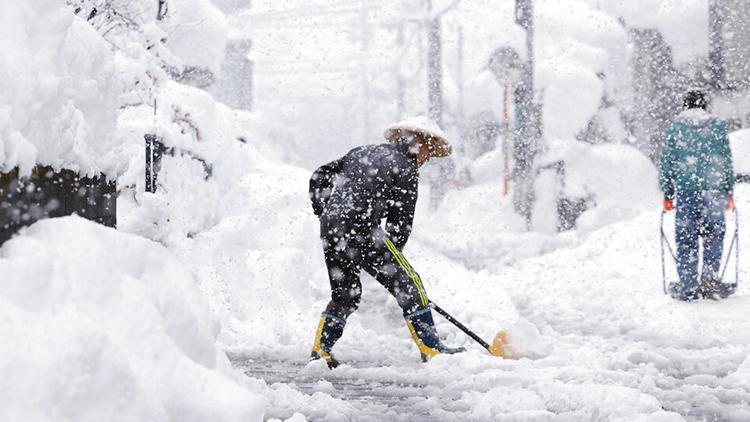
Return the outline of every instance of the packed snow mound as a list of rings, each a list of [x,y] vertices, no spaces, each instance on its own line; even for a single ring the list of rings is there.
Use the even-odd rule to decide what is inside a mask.
[[[240,376],[233,372],[226,357],[215,345],[219,330],[197,282],[165,248],[153,242],[98,225],[75,216],[38,222],[0,248],[0,272],[3,276],[0,292],[0,405],[2,420],[95,420],[128,421],[136,420],[225,421],[262,420],[263,402],[240,384]]]
[[[163,29],[168,33],[166,44],[170,51],[182,60],[188,65],[206,67],[215,73],[219,73],[229,30],[226,16],[209,0],[177,0],[169,2],[170,11],[167,15],[166,22]]]
[[[474,184],[466,188],[449,191],[437,211],[428,209],[424,200],[418,207],[419,224],[426,224],[428,237],[415,230],[415,236],[427,244],[475,269],[506,263],[549,252],[560,247],[573,245],[593,232],[610,224],[634,218],[659,203],[660,197],[656,167],[638,149],[622,144],[608,144],[592,145],[570,140],[550,140],[547,151],[539,160],[539,174],[534,187],[536,193],[530,231],[526,229],[525,220],[513,208],[513,191],[503,197],[503,173],[502,150],[496,149],[478,158],[468,169]],[[575,230],[559,235],[557,231],[557,199],[560,195],[572,199],[586,201],[588,208],[577,218]],[[564,161],[565,182],[560,183],[554,163]]]
[[[750,173],[750,129],[742,129],[729,134],[730,145],[731,149],[735,173]]]
[[[0,23],[0,96],[0,170],[18,167],[27,174],[36,163],[68,168],[89,174],[105,173],[115,175],[124,163],[118,146],[110,142],[117,122],[118,109],[130,66],[120,54],[113,52],[110,45],[85,21],[75,16],[57,0],[42,0],[33,2],[12,2],[4,5]]]
[[[658,170],[649,159],[636,148],[623,144],[605,144],[593,145],[571,140],[551,140],[549,144],[549,150],[541,160],[543,165],[559,160],[565,161],[565,174],[564,187],[554,182],[544,186],[545,179],[539,177],[536,182],[537,204],[536,214],[554,218],[556,214],[553,201],[542,201],[544,196],[550,197],[555,189],[563,188],[563,192],[567,197],[588,199],[590,205],[588,210],[581,215],[577,222],[577,227],[581,232],[588,233],[616,222],[633,218],[657,204],[661,196],[658,185]],[[556,227],[554,220],[545,222],[535,222],[535,228],[553,231]]]

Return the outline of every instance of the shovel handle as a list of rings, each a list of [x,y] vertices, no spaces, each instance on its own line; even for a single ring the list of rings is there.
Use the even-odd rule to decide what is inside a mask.
[[[490,345],[472,331],[457,320],[436,304],[434,302],[430,302],[429,306],[444,317],[450,322],[482,346],[489,351]]]

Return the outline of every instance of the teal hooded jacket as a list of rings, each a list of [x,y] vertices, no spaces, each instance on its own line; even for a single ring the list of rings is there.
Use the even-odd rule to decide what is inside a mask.
[[[682,112],[666,132],[661,157],[660,184],[665,197],[673,200],[676,192],[699,191],[720,191],[732,195],[735,179],[726,125],[705,110],[693,108]]]

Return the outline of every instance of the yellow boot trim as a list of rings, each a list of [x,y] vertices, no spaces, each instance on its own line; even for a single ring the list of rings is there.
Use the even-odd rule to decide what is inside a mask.
[[[326,316],[321,316],[319,324],[317,328],[313,347],[312,352],[314,352],[322,355],[321,350],[322,333],[325,325]]]
[[[406,321],[408,329],[409,329],[411,334],[414,341],[417,345],[420,352],[424,355],[430,358],[435,356],[440,353],[438,350],[431,348],[425,345],[421,340],[417,334],[415,329],[413,326],[412,322],[407,319]]]
[[[329,352],[328,352],[321,350],[320,353],[321,357],[328,363],[330,363],[332,359],[332,357]]]
[[[407,274],[414,284],[417,289],[423,306],[427,306],[429,302],[428,298],[420,277],[411,266],[403,255],[389,238],[385,238],[385,243],[387,247],[401,267],[405,270]]]

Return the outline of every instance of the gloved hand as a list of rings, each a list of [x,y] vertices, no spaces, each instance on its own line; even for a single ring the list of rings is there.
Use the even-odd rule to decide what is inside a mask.
[[[730,195],[728,198],[727,207],[728,210],[732,210],[735,208],[735,204],[733,196]]]
[[[664,211],[671,211],[674,209],[672,200],[667,198],[664,198],[663,203],[663,207]]]

